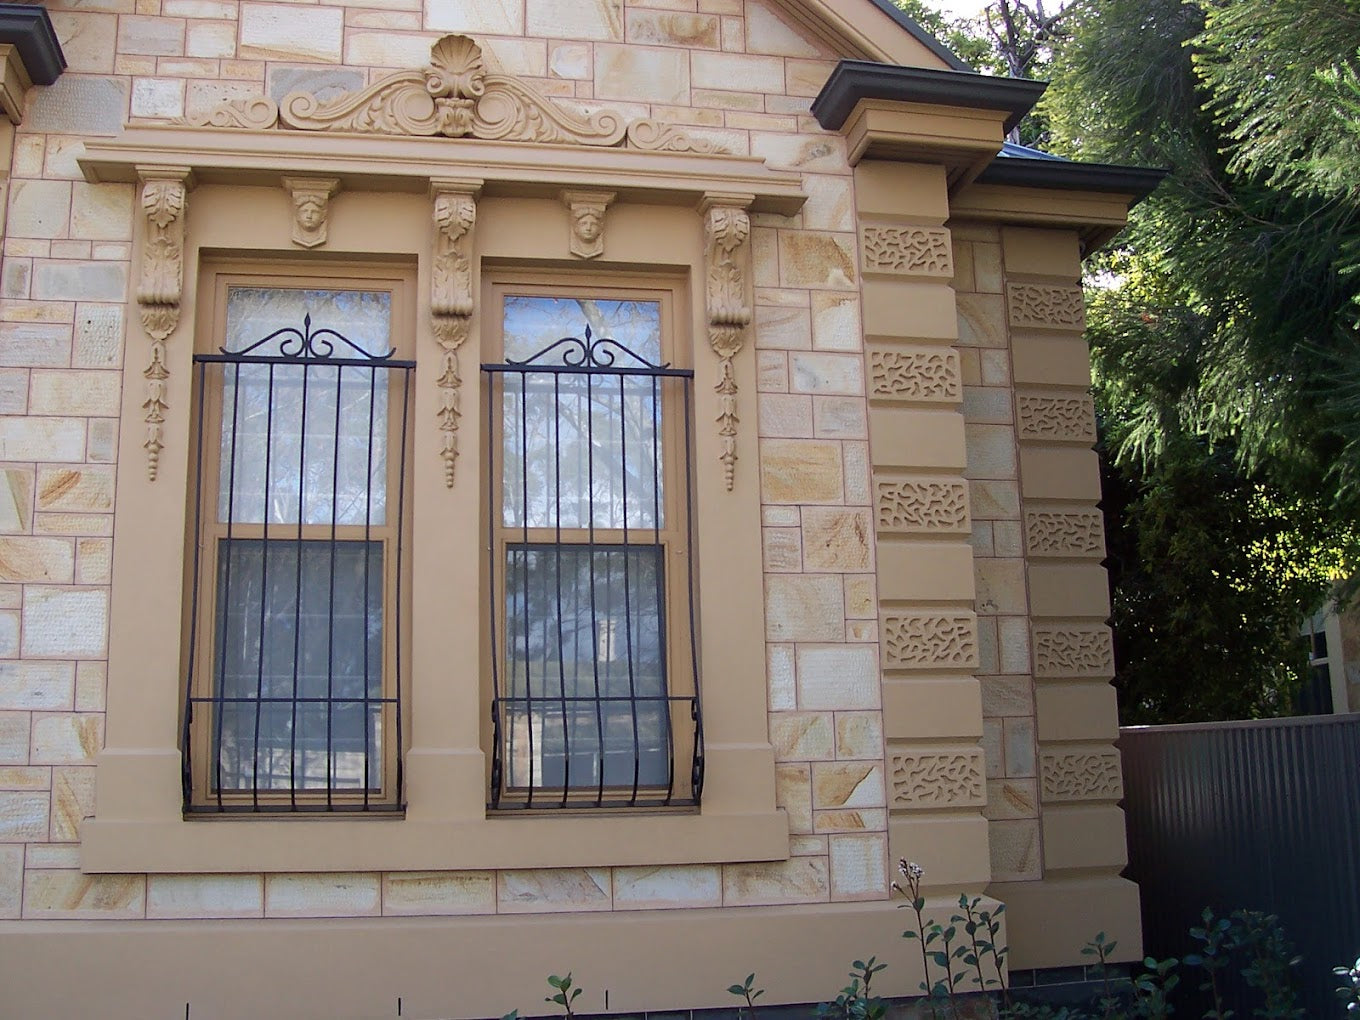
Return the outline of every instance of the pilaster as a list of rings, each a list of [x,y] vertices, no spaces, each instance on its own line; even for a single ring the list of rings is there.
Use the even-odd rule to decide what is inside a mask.
[[[986,799],[979,690],[975,675],[979,653],[970,532],[970,517],[956,308],[950,283],[956,271],[949,232],[943,225],[948,213],[947,176],[943,166],[863,160],[856,169],[856,200],[864,279],[865,348],[884,692],[884,724],[889,785],[889,848],[892,859],[905,858],[922,864],[928,889],[980,891],[989,879],[986,823],[981,811]]]

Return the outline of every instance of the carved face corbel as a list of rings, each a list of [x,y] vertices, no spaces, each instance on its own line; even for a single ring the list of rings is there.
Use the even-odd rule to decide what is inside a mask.
[[[314,248],[327,242],[327,221],[330,198],[339,190],[340,182],[334,178],[306,178],[284,177],[282,183],[291,195],[293,216],[292,242],[302,247]]]
[[[752,310],[747,298],[750,222],[746,209],[753,195],[705,195],[700,208],[704,215],[706,296],[710,346],[721,360],[720,379],[715,388],[719,396],[719,432],[723,446],[722,459],[726,487],[730,492],[734,484],[738,417],[737,412],[738,388],[733,360],[742,348],[746,328],[752,319]]]
[[[458,350],[468,338],[474,306],[472,272],[472,244],[476,215],[476,200],[481,181],[435,180],[431,182],[435,239],[431,279],[431,313],[434,332],[441,349],[440,373],[437,382],[441,394],[437,416],[442,437],[441,456],[444,462],[446,485],[451,488],[454,484],[458,425],[461,414],[461,381]]]
[[[561,200],[570,209],[570,250],[573,255],[585,259],[599,257],[604,251],[604,224],[605,210],[615,197],[614,192],[572,191],[562,191]]]

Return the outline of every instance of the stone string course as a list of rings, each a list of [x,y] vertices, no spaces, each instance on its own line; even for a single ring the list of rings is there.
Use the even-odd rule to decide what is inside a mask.
[[[408,0],[307,4],[202,0],[50,0],[47,5],[70,67],[55,85],[35,93],[16,139],[0,285],[0,918],[346,916],[638,909],[887,898],[887,814],[858,263],[852,184],[841,140],[817,129],[807,110],[835,59],[757,0],[676,0],[665,7],[619,0]],[[802,174],[809,201],[796,217],[753,216],[757,385],[743,390],[740,413],[760,430],[771,737],[778,757],[778,798],[793,823],[793,857],[780,863],[486,872],[200,876],[82,875],[78,869],[79,826],[93,811],[93,758],[102,744],[115,448],[122,386],[142,383],[122,370],[124,343],[145,344],[144,336],[125,337],[134,201],[132,186],[85,184],[73,157],[82,135],[113,133],[117,125],[191,116],[226,100],[307,90],[326,97],[426,61],[431,40],[448,31],[475,35],[498,70],[523,77],[546,95],[686,126],[691,133]]]

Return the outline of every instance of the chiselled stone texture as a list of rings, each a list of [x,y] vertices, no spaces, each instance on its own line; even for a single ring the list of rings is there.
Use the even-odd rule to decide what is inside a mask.
[[[884,665],[888,667],[947,668],[975,668],[978,661],[978,651],[976,618],[970,614],[914,613],[887,610],[882,619],[882,633]]]
[[[956,402],[961,401],[961,378],[957,353],[952,350],[906,350],[881,348],[870,350],[871,397],[913,401]]]
[[[1079,557],[1104,556],[1103,516],[1099,510],[1026,510],[1025,526],[1027,548],[1030,556]]]
[[[1113,675],[1114,664],[1110,631],[1106,626],[1052,625],[1034,627],[1035,677],[1054,678],[1108,677]]]
[[[869,226],[864,227],[862,243],[863,261],[865,272],[881,272],[905,275],[940,276],[951,277],[954,270],[949,241],[949,233],[947,229],[912,226]]]
[[[1018,394],[1017,399],[1017,413],[1020,439],[1079,442],[1089,445],[1097,439],[1093,402],[1089,396],[1057,396],[1034,394]]]
[[[969,529],[969,511],[966,482],[955,480],[899,479],[879,479],[876,483],[876,520],[879,531],[899,533],[966,533]]]
[[[891,792],[890,807],[922,808],[983,806],[986,801],[983,758],[980,751],[895,751],[890,752]]]
[[[1055,328],[1081,330],[1084,326],[1084,303],[1081,288],[1072,286],[1060,286],[1026,283],[1010,283],[1007,288],[1010,325],[1018,327]]]
[[[1048,802],[1098,800],[1119,800],[1123,795],[1119,756],[1117,751],[1111,749],[1095,751],[1068,751],[1046,750],[1041,753],[1040,766],[1043,801]]]

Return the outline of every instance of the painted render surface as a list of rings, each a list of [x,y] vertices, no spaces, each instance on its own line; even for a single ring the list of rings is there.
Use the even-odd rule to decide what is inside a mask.
[[[969,182],[965,165],[1002,140],[1001,115],[938,104],[866,104],[841,130],[822,129],[809,107],[842,57],[945,70],[944,61],[870,3],[778,3],[773,0],[397,0],[308,4],[194,0],[50,0],[46,5],[69,67],[53,85],[31,87],[12,135],[0,286],[0,985],[19,1016],[248,1016],[393,1016],[484,1016],[533,1007],[541,975],[572,970],[588,991],[577,1008],[615,1011],[731,1005],[725,987],[755,969],[772,1002],[818,1001],[841,985],[845,961],[872,953],[889,961],[884,994],[913,994],[920,978],[898,940],[905,919],[889,891],[899,856],[920,862],[942,921],[961,891],[1006,902],[1014,968],[1068,966],[1097,929],[1138,954],[1137,889],[1118,877],[1125,855],[1102,524],[1080,286],[1081,244],[1116,227],[1131,198]],[[148,689],[178,691],[183,584],[174,569],[147,577],[145,563],[183,564],[187,398],[201,250],[291,260],[313,272],[325,253],[410,255],[416,269],[414,458],[418,522],[478,514],[478,309],[469,313],[430,278],[441,257],[547,274],[593,268],[596,241],[572,226],[591,202],[603,210],[603,260],[621,274],[654,260],[689,268],[686,343],[697,375],[699,597],[707,663],[728,646],[742,676],[704,696],[715,764],[698,816],[486,818],[479,697],[478,655],[454,670],[428,607],[411,622],[419,707],[435,704],[457,739],[419,730],[405,820],[185,821],[179,814],[176,704],[141,705]],[[613,113],[629,128],[616,143],[396,137],[290,126],[283,97],[299,91],[327,101],[431,64],[431,46],[450,34],[478,47],[487,69],[571,115]],[[480,536],[427,525],[430,551],[463,577],[477,576]],[[460,358],[464,414],[452,457],[434,380],[444,357]],[[451,594],[418,577],[417,606],[451,605],[474,648],[481,624],[474,582]],[[147,299],[149,240],[179,252],[183,292]],[[431,226],[438,204],[475,204],[475,227],[461,233]],[[581,181],[549,187],[526,180],[537,150]],[[712,271],[731,262],[736,319],[716,313]],[[268,158],[298,138],[309,170],[270,175]],[[159,224],[148,197],[160,188],[181,205]],[[293,217],[302,195],[322,210],[320,226]],[[212,117],[229,103],[258,117],[235,125]],[[736,419],[715,388],[731,365]],[[183,166],[157,131],[177,121]],[[172,365],[164,391],[147,367],[161,357]],[[163,429],[146,408],[163,397],[171,411]],[[748,592],[747,616],[717,610]],[[681,140],[648,149],[663,126]]]

